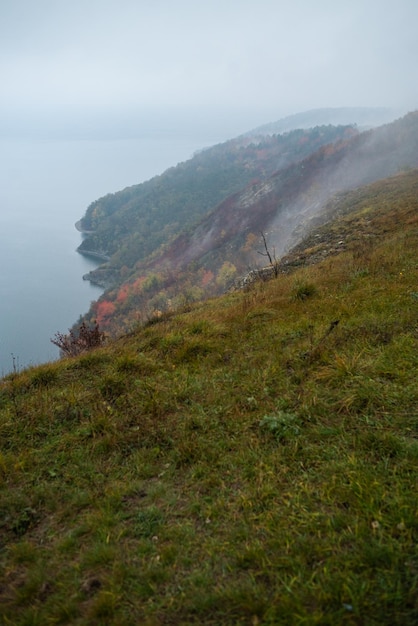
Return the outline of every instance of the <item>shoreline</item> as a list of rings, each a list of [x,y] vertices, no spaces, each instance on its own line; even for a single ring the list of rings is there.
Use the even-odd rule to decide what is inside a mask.
[[[79,245],[76,250],[79,253],[84,256],[96,259],[100,261],[107,262],[110,260],[110,256],[93,250],[86,250],[80,249]],[[91,231],[83,229],[81,225],[82,220],[80,218],[75,224],[75,229],[83,235],[89,235],[94,234],[95,231]]]
[[[76,250],[78,253],[84,256],[96,259],[104,262],[108,262],[110,259],[110,257],[102,253],[96,252],[97,251],[86,250],[82,250],[78,247]]]
[[[87,230],[82,228],[81,223],[82,223],[82,219],[76,221],[74,225],[77,231],[81,233],[82,234],[94,234],[95,231],[91,230]]]

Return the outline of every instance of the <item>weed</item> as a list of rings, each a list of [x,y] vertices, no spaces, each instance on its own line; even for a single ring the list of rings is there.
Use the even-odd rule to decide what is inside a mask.
[[[319,292],[316,285],[310,282],[304,281],[300,281],[295,284],[293,292],[293,296],[295,300],[303,301],[314,296]]]
[[[163,515],[157,508],[153,507],[138,512],[133,521],[134,523],[134,532],[137,537],[151,538],[156,536],[159,529],[163,521]]]
[[[41,367],[34,372],[31,379],[31,385],[36,388],[37,387],[47,387],[57,382],[58,378],[58,373],[55,367]]]
[[[117,400],[126,390],[126,383],[125,379],[121,376],[110,375],[103,378],[101,381],[99,389],[104,399],[110,402]]]
[[[207,331],[208,331],[210,327],[207,321],[205,320],[198,320],[190,325],[189,329],[188,329],[190,334],[194,334],[198,335],[203,334]]]
[[[276,414],[272,415],[265,415],[260,422],[260,428],[264,431],[269,433],[275,437],[279,442],[299,435],[301,431],[301,422],[297,415],[280,411]]]
[[[36,522],[38,518],[38,515],[36,511],[30,507],[25,507],[18,515],[13,522],[11,527],[13,532],[19,537],[23,536]]]

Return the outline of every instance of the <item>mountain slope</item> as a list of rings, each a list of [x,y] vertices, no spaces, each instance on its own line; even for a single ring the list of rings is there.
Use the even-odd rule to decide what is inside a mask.
[[[347,140],[324,146],[304,160],[281,169],[265,180],[250,185],[221,202],[218,207],[204,217],[194,228],[190,228],[144,261],[138,261],[132,276],[119,287],[105,293],[92,308],[89,315],[90,319],[97,319],[106,330],[112,332],[128,328],[141,317],[145,318],[154,311],[164,311],[171,308],[186,294],[189,301],[219,293],[231,286],[238,277],[259,262],[260,232],[268,233],[268,240],[271,250],[278,258],[300,240],[304,224],[320,212],[328,200],[335,194],[387,176],[409,167],[418,167],[418,112],[385,126],[359,134]]]
[[[241,189],[251,182],[265,179],[278,169],[292,162],[301,160],[321,146],[356,133],[351,127],[336,128],[328,126],[304,131],[300,130],[284,135],[255,140],[239,138],[200,152],[191,159],[146,182],[106,196],[91,204],[82,220],[78,221],[78,227],[88,235],[79,248],[79,252],[111,257],[111,261],[104,267],[89,274],[89,279],[108,285],[113,282],[117,284],[137,263],[155,252],[162,244],[166,245],[177,235],[215,207],[225,198]]]
[[[124,626],[135,624],[369,624],[413,626],[417,623],[418,543],[416,476],[418,461],[417,425],[418,285],[418,172],[413,171],[348,194],[337,200],[332,210],[338,219],[320,225],[293,259],[303,265],[276,279],[200,304],[144,327],[92,353],[7,376],[0,384],[0,603],[4,624],[102,624]],[[329,243],[342,231],[346,244],[319,261],[312,242]]]

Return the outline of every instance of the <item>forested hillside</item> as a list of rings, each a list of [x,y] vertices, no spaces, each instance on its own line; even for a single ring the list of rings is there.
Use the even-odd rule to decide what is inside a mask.
[[[92,273],[90,279],[106,284],[119,283],[131,273],[137,263],[152,254],[162,245],[166,245],[177,235],[194,224],[227,197],[243,188],[248,184],[265,180],[274,172],[292,163],[303,159],[323,145],[351,136],[357,132],[352,127],[340,127],[324,126],[309,130],[297,130],[287,134],[253,140],[244,138],[233,140],[202,151],[189,160],[146,182],[106,196],[92,203],[87,210],[85,217],[79,222],[78,227],[89,233],[79,248],[81,253],[90,251],[112,257],[105,271],[100,270]]]
[[[260,233],[265,234],[271,255],[277,259],[301,239],[306,223],[321,211],[328,201],[335,193],[344,191],[418,165],[418,113],[413,113],[391,124],[323,146],[304,159],[285,166],[258,182],[253,180],[249,185],[225,199],[197,223],[155,250],[146,258],[137,260],[133,268],[123,267],[113,285],[92,307],[86,319],[98,321],[107,332],[117,333],[182,304],[220,293],[231,287],[238,278],[248,270],[267,261],[257,253],[264,251]],[[117,252],[109,264],[93,273],[93,278],[102,274],[106,277],[113,271],[112,265],[118,257]]]

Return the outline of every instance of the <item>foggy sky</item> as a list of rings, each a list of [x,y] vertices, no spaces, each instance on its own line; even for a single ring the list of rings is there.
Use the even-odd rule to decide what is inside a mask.
[[[165,132],[175,131],[177,127],[208,125],[231,136],[287,115],[319,107],[360,106],[385,106],[412,110],[418,107],[417,63],[418,59],[418,0],[184,0],[2,0],[0,6],[0,134],[44,132],[51,128],[69,134],[88,131],[128,134],[138,129]]]

